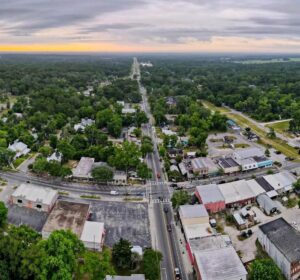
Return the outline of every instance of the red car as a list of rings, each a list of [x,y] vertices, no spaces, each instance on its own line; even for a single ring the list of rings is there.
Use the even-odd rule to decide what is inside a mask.
[[[157,178],[160,179],[161,177],[160,173],[157,173]]]

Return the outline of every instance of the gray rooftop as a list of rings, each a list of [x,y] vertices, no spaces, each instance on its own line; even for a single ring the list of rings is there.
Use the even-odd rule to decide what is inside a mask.
[[[230,157],[227,158],[220,158],[219,161],[219,165],[224,168],[236,167],[240,165]]]
[[[200,196],[203,204],[205,204],[213,202],[223,201],[225,200],[222,194],[217,185],[218,184],[209,184],[207,185],[201,185],[196,187],[196,189]]]
[[[253,158],[255,156],[259,156],[257,157],[264,156],[264,151],[261,149],[254,147],[250,147],[248,148],[247,148],[235,150],[234,154],[240,158],[241,159]]]
[[[189,244],[193,252],[204,251],[208,250],[212,250],[225,247],[232,246],[229,236],[225,235],[214,235],[212,236],[208,236],[200,238],[195,239],[191,239],[189,240]]]
[[[194,254],[196,262],[198,266],[201,273],[201,280],[223,280],[240,279],[247,275],[247,272],[240,259],[233,247],[229,246],[230,247],[219,248],[219,249],[197,252]]]
[[[260,226],[260,229],[277,248],[290,262],[299,261],[300,259],[300,233],[295,229],[283,218],[279,218]]]
[[[181,219],[182,218],[193,218],[204,217],[208,217],[208,213],[205,207],[201,204],[199,205],[184,205],[180,206],[179,211]]]

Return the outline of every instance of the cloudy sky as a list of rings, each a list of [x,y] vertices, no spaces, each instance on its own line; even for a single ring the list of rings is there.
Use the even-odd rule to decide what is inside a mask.
[[[142,0],[12,0],[0,0],[0,51],[167,51],[200,51],[225,52],[229,51],[252,52],[300,52],[300,1],[295,0]]]

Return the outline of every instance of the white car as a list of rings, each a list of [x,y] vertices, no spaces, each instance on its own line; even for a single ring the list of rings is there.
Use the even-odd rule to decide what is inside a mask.
[[[110,195],[118,195],[118,192],[116,191],[112,191],[111,190]]]

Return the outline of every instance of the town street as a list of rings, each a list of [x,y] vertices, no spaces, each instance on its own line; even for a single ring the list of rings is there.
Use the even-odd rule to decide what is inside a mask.
[[[161,265],[161,275],[162,279],[174,279],[174,268],[177,267],[181,270],[181,276],[183,280],[188,279],[185,272],[179,247],[178,240],[176,233],[174,219],[174,215],[170,201],[171,196],[169,190],[169,188],[164,176],[159,156],[155,132],[154,121],[148,102],[146,89],[141,85],[140,78],[141,77],[139,64],[136,58],[134,58],[132,69],[132,77],[138,80],[139,85],[139,89],[142,96],[143,107],[149,119],[149,123],[142,127],[144,135],[151,137],[153,144],[153,152],[147,156],[147,160],[148,166],[153,170],[153,181],[149,185],[149,196],[150,208],[152,208],[154,213],[154,219],[156,236],[154,238],[154,242],[153,247],[163,253],[163,259]],[[167,225],[171,225],[172,231],[167,230]],[[164,207],[168,207],[168,213],[164,212]]]

